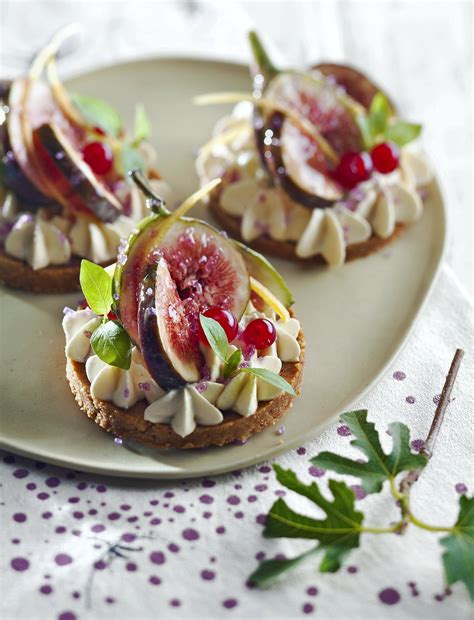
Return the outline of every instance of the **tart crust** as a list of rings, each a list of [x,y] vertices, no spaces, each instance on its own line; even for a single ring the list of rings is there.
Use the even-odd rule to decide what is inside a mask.
[[[233,237],[242,241],[259,252],[281,258],[297,262],[327,264],[322,255],[317,255],[307,258],[302,258],[296,255],[296,243],[291,241],[281,241],[265,237],[258,238],[251,242],[245,241],[241,235],[241,218],[233,216],[228,214],[220,207],[217,196],[215,194],[210,198],[209,207],[215,218],[226,230]],[[388,238],[382,239],[373,234],[371,238],[364,242],[348,245],[346,248],[346,262],[365,257],[377,252],[395,240],[403,231],[407,226],[402,223],[396,224],[394,232]]]
[[[10,256],[2,249],[0,251],[0,283],[4,284],[11,288],[27,291],[32,293],[45,294],[66,293],[80,290],[79,277],[81,259],[77,257],[73,257],[66,265],[50,266],[38,270],[34,270],[25,262]]]
[[[229,443],[245,441],[253,434],[273,425],[292,407],[294,398],[291,394],[283,393],[270,401],[262,402],[254,415],[244,417],[232,412],[224,412],[224,421],[214,426],[197,426],[193,433],[183,438],[174,432],[169,424],[155,423],[144,420],[144,411],[149,404],[141,400],[128,410],[116,407],[113,403],[103,401],[92,397],[90,391],[90,384],[85,371],[85,364],[67,358],[66,373],[70,387],[81,410],[102,429],[126,440],[136,441],[153,448],[170,449],[183,449],[204,448],[212,446],[222,446]],[[303,377],[305,343],[302,329],[297,337],[301,348],[300,360],[296,362],[284,362],[280,374],[284,378],[291,384],[296,393],[300,394]]]

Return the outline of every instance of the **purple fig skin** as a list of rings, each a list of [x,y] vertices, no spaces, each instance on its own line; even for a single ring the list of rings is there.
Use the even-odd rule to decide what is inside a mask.
[[[158,264],[151,267],[140,288],[138,312],[138,328],[140,348],[145,366],[153,379],[164,389],[169,391],[184,386],[187,382],[175,369],[172,361],[164,348],[158,324],[156,304],[157,270]],[[198,379],[199,377],[197,366],[192,359],[194,351],[190,351],[188,363],[195,367]]]
[[[281,146],[281,131],[284,120],[284,115],[279,112],[275,112],[270,117],[267,126],[264,126],[262,117],[254,119],[257,148],[263,165],[271,175],[275,181],[292,200],[305,207],[311,209],[324,209],[334,206],[336,200],[329,200],[317,195],[307,192],[296,184],[288,174],[284,165]],[[265,130],[270,128],[273,132],[273,138],[272,143],[269,147],[264,144]]]
[[[3,121],[0,125],[0,157],[3,167],[3,174],[2,181],[16,196],[20,201],[29,207],[34,208],[48,204],[52,202],[50,198],[46,197],[25,175],[18,164],[12,150],[8,130],[8,116],[10,112],[9,102],[10,90],[12,82],[8,80],[0,80],[0,105],[3,109],[5,114]]]
[[[352,66],[334,63],[321,63],[312,67],[327,77],[332,77],[336,83],[344,88],[348,95],[357,101],[367,109],[369,109],[373,98],[379,92],[384,91],[366,75]],[[395,111],[395,107],[389,99],[392,110]]]

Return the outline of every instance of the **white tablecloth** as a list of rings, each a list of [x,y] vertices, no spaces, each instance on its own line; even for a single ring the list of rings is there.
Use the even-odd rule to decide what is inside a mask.
[[[313,616],[323,618],[469,618],[468,596],[462,583],[445,592],[438,535],[412,528],[403,536],[366,536],[340,573],[320,575],[316,569],[317,557],[296,569],[282,583],[266,591],[247,588],[244,582],[260,558],[282,553],[291,557],[310,545],[306,542],[262,539],[262,518],[281,491],[268,464],[210,479],[173,482],[125,481],[70,471],[2,453],[1,507],[0,614],[5,620],[28,619],[92,620],[107,618],[287,618]],[[434,149],[447,189],[449,206],[455,214],[454,239],[448,259],[466,286],[472,276],[468,219],[470,159],[466,147],[470,101],[451,99],[465,92],[469,6],[462,4],[415,5],[347,5],[268,3],[224,6],[190,1],[177,3],[89,3],[79,10],[77,3],[2,3],[2,62],[11,71],[58,26],[74,18],[87,22],[87,44],[81,57],[65,59],[71,69],[126,56],[167,51],[214,53],[228,57],[246,57],[243,33],[255,18],[263,30],[268,15],[277,49],[287,42],[291,60],[302,60],[305,49],[321,55],[351,58],[357,64],[368,67],[399,96],[404,107],[427,123],[427,146]],[[450,525],[457,514],[459,493],[473,488],[472,449],[472,306],[447,264],[405,348],[384,379],[356,408],[367,408],[388,446],[390,439],[384,432],[391,420],[405,421],[411,429],[415,449],[427,433],[442,384],[456,346],[467,351],[433,458],[413,491],[413,508],[429,522]],[[350,451],[350,437],[336,424],[312,442],[277,459],[283,466],[291,467],[306,481],[317,480],[324,488],[329,474],[310,467],[309,458],[322,450]],[[371,524],[385,524],[397,514],[386,492],[357,500]],[[308,513],[312,508],[300,498],[287,493],[287,503]],[[446,69],[451,66],[450,88],[440,87],[440,76]],[[434,46],[435,35],[444,36],[445,54]],[[283,11],[288,24],[301,27],[296,38],[291,28],[281,26]],[[418,87],[415,99],[411,88],[418,80],[425,88]],[[439,97],[433,101],[434,79]]]

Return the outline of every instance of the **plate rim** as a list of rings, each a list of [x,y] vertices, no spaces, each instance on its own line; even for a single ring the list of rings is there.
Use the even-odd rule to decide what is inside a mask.
[[[443,176],[434,165],[434,178],[431,184],[435,187],[439,195],[442,215],[440,246],[434,264],[431,269],[429,285],[425,289],[409,327],[394,347],[393,351],[367,386],[355,396],[339,407],[335,413],[319,423],[314,429],[299,436],[265,451],[265,455],[258,453],[245,460],[245,463],[236,463],[213,467],[196,472],[160,472],[150,468],[133,471],[117,468],[112,470],[88,464],[79,460],[69,461],[51,455],[42,451],[33,451],[10,442],[0,435],[0,449],[18,454],[27,458],[38,459],[53,465],[70,469],[78,469],[89,474],[110,476],[116,479],[138,479],[159,480],[188,479],[221,475],[237,469],[251,467],[266,460],[272,459],[295,448],[303,442],[308,442],[320,435],[345,411],[349,410],[353,403],[363,398],[377,385],[396,358],[404,349],[437,283],[446,254],[451,231],[450,218],[446,205]],[[177,61],[221,65],[229,65],[240,68],[247,68],[246,64],[238,61],[198,54],[192,57],[186,54],[160,55],[152,54],[124,60],[108,62],[84,70],[70,71],[64,80],[75,79],[108,69],[146,62],[172,62]]]

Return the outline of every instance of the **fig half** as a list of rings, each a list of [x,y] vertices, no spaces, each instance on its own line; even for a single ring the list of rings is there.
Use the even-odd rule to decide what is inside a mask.
[[[151,267],[161,259],[165,260],[185,314],[189,319],[189,331],[186,343],[190,354],[197,346],[197,334],[199,314],[212,306],[219,306],[230,311],[239,319],[244,312],[250,296],[249,276],[243,259],[233,243],[208,224],[197,219],[181,218],[174,222],[162,237],[160,233],[161,224],[170,216],[151,216],[142,223],[142,229],[130,236],[126,246],[119,255],[114,281],[115,291],[119,294],[118,307],[121,321],[132,339],[140,343],[138,320],[141,284]]]
[[[161,257],[151,269],[143,281],[139,295],[138,312],[138,330],[140,347],[144,363],[154,380],[165,390],[175,389],[187,383],[197,382],[200,377],[201,356],[197,342],[190,341],[193,335],[190,318],[186,313],[175,282],[171,276],[167,261]]]

